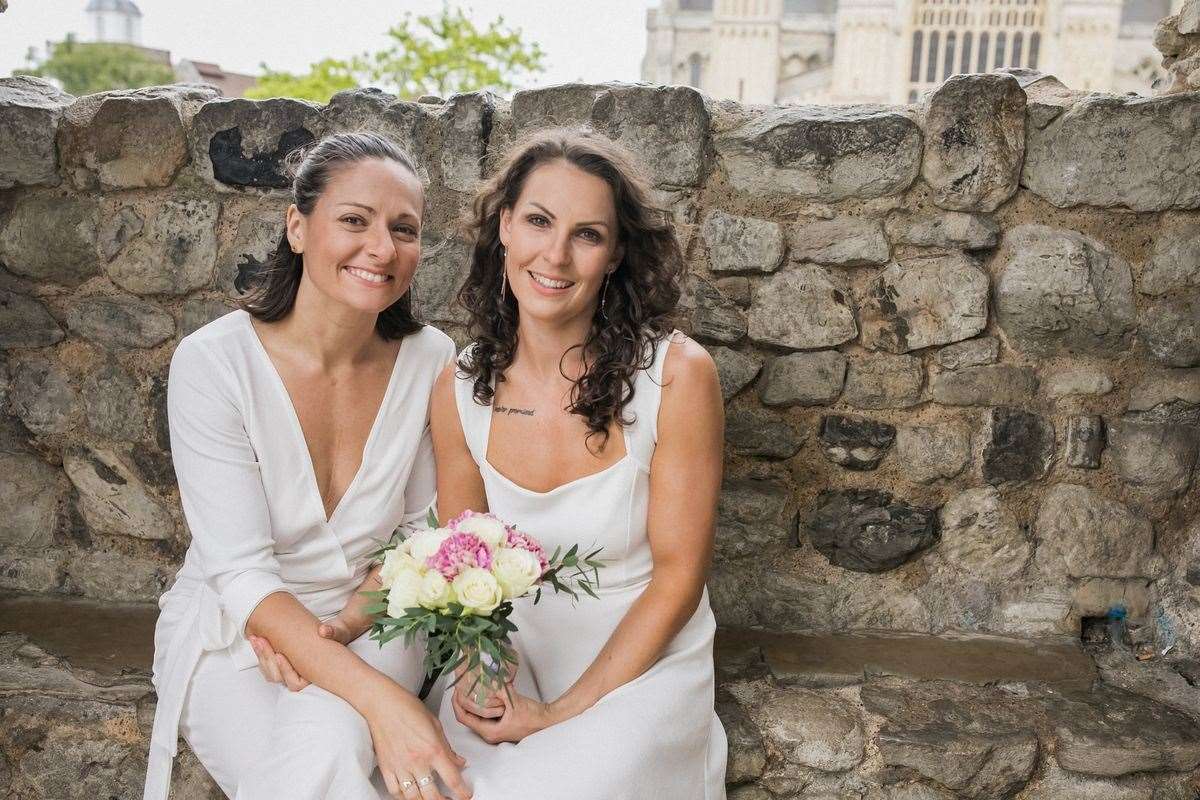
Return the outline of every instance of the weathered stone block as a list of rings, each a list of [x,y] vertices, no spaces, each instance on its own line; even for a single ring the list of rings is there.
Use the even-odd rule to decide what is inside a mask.
[[[864,753],[864,736],[860,719],[851,705],[837,697],[806,690],[768,688],[756,697],[748,712],[773,747],[787,762],[826,772],[842,772],[856,766],[862,761]]]
[[[818,433],[822,452],[827,459],[848,469],[862,471],[868,471],[876,468],[893,445],[896,435],[896,428],[891,425],[868,419],[841,415],[824,415]]]
[[[938,373],[933,378],[931,389],[933,400],[944,405],[963,406],[989,406],[999,404],[1020,404],[1030,399],[1036,390],[1037,378],[1033,368],[1006,364],[992,364]]]
[[[1128,410],[1137,413],[1139,421],[1177,422],[1183,424],[1200,424],[1200,416],[1195,416],[1200,406],[1200,369],[1174,369],[1147,373],[1130,391]]]
[[[196,298],[186,300],[181,308],[179,323],[179,336],[184,337],[213,321],[233,311],[233,307],[223,300]]]
[[[1123,481],[1129,484],[1163,491],[1180,492],[1188,488],[1197,457],[1197,434],[1194,428],[1170,423],[1137,421],[1126,417],[1109,422],[1108,431],[1109,448],[1116,468]]]
[[[761,554],[770,549],[780,549],[787,545],[792,535],[790,520],[785,512],[790,496],[787,486],[778,480],[739,479],[727,480],[722,488],[718,506],[716,550],[719,557],[727,559]]]
[[[72,413],[77,404],[77,395],[68,374],[54,362],[39,360],[29,360],[18,363],[13,370],[10,394],[10,401],[12,409],[30,431],[36,434],[63,434],[70,428]]]
[[[928,426],[903,426],[898,429],[896,442],[898,463],[902,464],[907,478],[923,483],[930,483],[940,479],[952,478],[963,472],[970,460],[970,435],[965,426],[950,422]]]
[[[55,138],[63,112],[74,98],[62,92],[47,81],[28,76],[15,76],[0,79],[0,190],[20,185],[55,185],[59,183]]]
[[[0,508],[7,509],[0,517],[0,550],[9,555],[19,552],[39,554],[54,547],[54,537],[59,507],[65,488],[62,472],[34,456],[0,453]]]
[[[1200,221],[1196,216],[1176,213],[1162,214],[1156,234],[1153,238],[1153,247],[1149,258],[1143,268],[1138,285],[1139,291],[1145,294],[1158,295],[1191,287],[1200,287],[1200,238],[1195,234]]]
[[[710,351],[716,365],[723,398],[726,402],[755,379],[762,368],[762,361],[753,354],[739,352],[726,347],[715,347]]]
[[[212,200],[190,199],[186,200],[168,200],[143,209],[144,225],[138,233],[134,234],[105,268],[110,278],[120,287],[137,294],[159,294],[182,295],[212,283],[217,251],[216,227],[219,205]]]
[[[851,406],[866,409],[907,408],[920,402],[921,390],[924,383],[924,372],[920,358],[904,355],[869,354],[850,359],[842,399]]]
[[[805,264],[787,268],[764,279],[755,287],[749,317],[749,337],[756,343],[774,345],[795,350],[832,347],[855,338],[858,330],[846,288],[827,271],[818,266]]]
[[[287,203],[273,197],[261,198],[252,206],[239,209],[233,202],[227,201],[221,209],[222,228],[232,228],[232,235],[219,240],[216,262],[215,288],[230,295],[244,289],[266,264],[282,240]],[[418,275],[427,268],[430,253],[425,250]],[[230,226],[230,219],[237,220]]]
[[[153,540],[166,540],[173,536],[174,526],[170,516],[162,504],[135,476],[116,454],[110,451],[87,448],[75,448],[64,454],[64,467],[68,477],[79,493],[79,508],[89,528],[99,534],[130,537]]]
[[[865,347],[899,353],[971,338],[986,328],[989,279],[971,258],[959,255],[952,255],[895,262],[882,271],[870,285],[860,308],[862,342]]]
[[[715,709],[725,729],[728,743],[728,754],[726,776],[726,782],[731,784],[749,781],[762,775],[767,759],[767,753],[760,733],[737,702],[727,698],[718,700],[715,705]]]
[[[0,291],[0,349],[45,347],[56,343],[62,339],[65,333],[43,305],[33,298],[6,291]]]
[[[786,420],[774,414],[756,409],[735,409],[728,414],[726,423],[725,436],[735,452],[742,455],[760,456],[775,459],[790,458],[798,452],[805,439],[804,435]]]
[[[986,482],[995,485],[1011,481],[1039,480],[1048,472],[1055,450],[1055,433],[1053,423],[1033,413],[1009,407],[1000,407],[991,410],[989,426],[989,439],[983,451],[983,477]]]
[[[735,272],[750,272],[769,273],[775,271],[782,262],[784,254],[784,238],[781,226],[776,223],[765,220],[736,216],[713,210],[705,216],[701,230],[709,251],[709,266],[714,273]]]
[[[1160,299],[1147,304],[1140,315],[1139,336],[1154,359],[1169,366],[1186,367],[1200,364],[1200,292],[1194,291],[1176,298]]]
[[[915,507],[895,498],[887,492],[868,490],[822,491],[803,528],[816,550],[837,566],[859,572],[882,572],[900,566],[934,544],[939,538],[936,510]]]
[[[1077,415],[1069,418],[1068,423],[1066,443],[1067,454],[1066,459],[1069,466],[1088,469],[1098,469],[1101,464],[1101,456],[1106,443],[1104,422],[1102,417],[1095,415]]]
[[[1024,535],[1013,512],[1005,506],[996,488],[987,486],[967,490],[957,495],[944,506],[941,512],[941,543],[936,551],[945,561],[965,573],[982,577],[987,580],[1012,578],[1022,572],[1032,553],[1032,545]]]
[[[988,365],[996,363],[999,359],[1000,342],[996,337],[984,336],[948,345],[936,351],[935,362],[944,370],[955,370],[967,367]]]
[[[80,299],[67,313],[67,323],[72,333],[108,346],[144,348],[154,347],[175,335],[174,319],[164,310],[147,300],[126,296],[91,296]]]
[[[818,219],[791,225],[788,230],[789,258],[793,261],[809,261],[821,264],[851,267],[883,264],[887,262],[890,254],[890,248],[881,223],[877,220],[846,217],[836,217],[832,219]]]
[[[137,380],[114,361],[109,361],[100,367],[85,383],[85,408],[89,426],[95,433],[113,440],[125,442],[141,438],[145,425],[145,413],[141,402]]]
[[[708,282],[698,278],[693,281],[692,292],[694,307],[692,313],[692,333],[698,340],[730,344],[737,343],[747,332],[747,322],[744,313],[733,303]]]
[[[1046,379],[1044,388],[1047,395],[1054,399],[1075,395],[1105,395],[1113,389],[1113,381],[1105,371],[1096,367],[1074,367],[1054,372]]]
[[[1039,547],[1039,560],[1053,568],[1063,570],[1072,577],[1133,577],[1145,574],[1143,562],[1150,555],[1153,545],[1153,529],[1149,521],[1137,517],[1123,504],[1100,495],[1087,487],[1069,484],[1057,484],[1043,498],[1035,526]]]
[[[885,227],[887,235],[893,243],[949,249],[974,250],[996,247],[1000,237],[1000,226],[989,216],[951,211],[938,213],[901,210],[888,216]]]
[[[189,159],[189,147],[184,124],[182,104],[185,97],[194,102],[215,99],[220,94],[212,87],[156,87],[98,93],[79,98],[66,110],[58,138],[64,172],[78,189],[120,189],[168,186]]]
[[[99,259],[95,247],[99,209],[95,200],[48,195],[26,195],[18,199],[8,220],[0,233],[0,260],[9,271],[22,276],[69,286],[76,286],[99,272]]]
[[[457,296],[470,271],[470,247],[461,237],[450,235],[426,246],[420,267],[414,277],[413,290],[421,319],[446,324],[465,323],[469,320],[466,311],[456,303]]]
[[[787,196],[831,202],[851,198],[866,199],[898,194],[910,186],[920,171],[922,133],[916,122],[903,111],[875,106],[797,106],[759,111],[748,122],[716,138],[716,152],[735,190],[755,196]]]
[[[625,146],[642,160],[657,184],[665,186],[693,186],[699,184],[707,169],[710,119],[702,96],[694,89],[682,86],[658,87],[630,84],[610,83],[593,85],[564,85],[517,92],[512,99],[512,115],[518,134],[537,128],[587,124]]]
[[[934,191],[934,201],[938,206],[959,211],[993,211],[1017,191],[1025,149],[1025,94],[1013,76],[994,74],[953,75],[936,89],[929,100],[926,115],[922,176]]]
[[[205,104],[192,120],[191,155],[194,170],[217,189],[231,191],[249,188],[262,189],[287,189],[291,184],[283,165],[283,158],[291,151],[314,140],[318,121],[319,107],[308,102],[286,99],[254,101],[243,99],[218,99]]]
[[[170,566],[158,564],[144,559],[111,552],[90,552],[78,554],[66,564],[64,571],[64,590],[91,598],[115,602],[156,602],[171,581],[176,570]]]
[[[995,286],[995,301],[998,319],[1013,346],[1029,354],[1045,356],[1061,352],[1113,355],[1125,349],[1136,321],[1130,269],[1126,261],[1095,240],[1075,232],[1033,224],[1015,227],[1005,235],[998,259],[1003,268]]]
[[[1021,184],[1060,208],[1084,204],[1104,207],[1123,206],[1137,211],[1200,208],[1200,181],[1193,171],[1177,169],[1179,164],[1196,163],[1200,156],[1200,140],[1193,133],[1200,125],[1200,105],[1187,93],[1160,97],[1126,97],[1094,94],[1085,96],[1048,121],[1029,125]]]
[[[809,353],[795,353],[775,358],[766,368],[760,398],[765,405],[785,407],[795,405],[809,406],[833,403],[841,393],[847,370],[847,358],[837,351],[820,351]]]

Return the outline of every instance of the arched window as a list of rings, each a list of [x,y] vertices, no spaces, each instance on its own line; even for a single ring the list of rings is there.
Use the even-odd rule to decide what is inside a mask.
[[[1004,62],[1006,49],[1007,37],[1006,32],[1002,31],[997,34],[995,46],[995,50],[993,62],[993,69],[1005,66]]]
[[[976,72],[988,72],[987,60],[989,51],[989,45],[990,37],[988,32],[984,31],[980,35],[978,56]]]
[[[1036,69],[1038,65],[1038,61],[1040,41],[1040,33],[1035,31],[1031,34],[1029,54],[1028,60],[1030,69]]]
[[[966,31],[963,36],[962,50],[960,64],[960,73],[971,73],[972,38],[974,34],[970,31]]]
[[[698,53],[693,53],[688,59],[688,65],[689,75],[688,84],[695,88],[701,88],[702,66],[702,56]]]
[[[926,65],[926,82],[933,82],[937,80],[937,75],[939,42],[939,31],[936,30],[931,33],[929,42],[928,55]]]
[[[913,33],[912,46],[912,53],[910,71],[910,82],[915,83],[920,81],[920,71],[923,37],[923,33],[920,29]]]
[[[947,33],[942,75],[942,80],[946,80],[950,75],[954,74],[954,67],[956,52],[956,41],[957,35],[955,31],[951,31]]]
[[[1018,67],[1022,66],[1023,48],[1024,40],[1022,32],[1016,32],[1013,38],[1013,50],[1011,60],[1011,65]]]

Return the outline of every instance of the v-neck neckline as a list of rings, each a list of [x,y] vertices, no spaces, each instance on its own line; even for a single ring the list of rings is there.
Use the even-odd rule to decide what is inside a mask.
[[[317,479],[311,452],[290,393],[275,364],[253,325],[252,317],[243,311],[246,326],[258,352],[267,366],[290,414],[293,436],[298,442],[306,460],[310,494],[314,501],[323,524],[331,525],[359,482],[367,464],[367,457],[376,437],[395,385],[400,363],[409,337],[403,337],[394,360],[386,389],[378,407],[367,437],[364,442],[357,470],[332,510],[327,515]]]

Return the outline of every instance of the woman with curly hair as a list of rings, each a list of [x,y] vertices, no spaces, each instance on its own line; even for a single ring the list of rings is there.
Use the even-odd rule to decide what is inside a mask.
[[[517,147],[475,197],[470,223],[475,236],[471,270],[459,297],[471,315],[473,342],[435,383],[431,417],[442,519],[469,509],[488,510],[553,547],[577,542],[603,546],[600,596],[574,604],[569,596],[544,594],[537,606],[519,604],[512,617],[520,662],[512,693],[498,692],[485,707],[471,702],[466,679],[444,698],[441,716],[449,741],[470,763],[464,773],[478,800],[520,800],[545,795],[549,783],[570,780],[568,795],[577,800],[631,798],[723,799],[727,739],[713,709],[713,617],[703,582],[711,555],[722,458],[723,406],[714,363],[702,346],[670,328],[678,298],[682,255],[669,218],[651,205],[646,184],[624,150],[596,133],[550,130]]]

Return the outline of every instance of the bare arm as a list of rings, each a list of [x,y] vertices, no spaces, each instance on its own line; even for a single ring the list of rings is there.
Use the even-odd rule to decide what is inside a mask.
[[[431,427],[434,454],[437,467],[438,518],[444,522],[469,509],[481,512],[489,511],[481,473],[468,448],[457,408],[454,387],[455,364],[451,363],[441,374],[435,383],[431,405]]]

